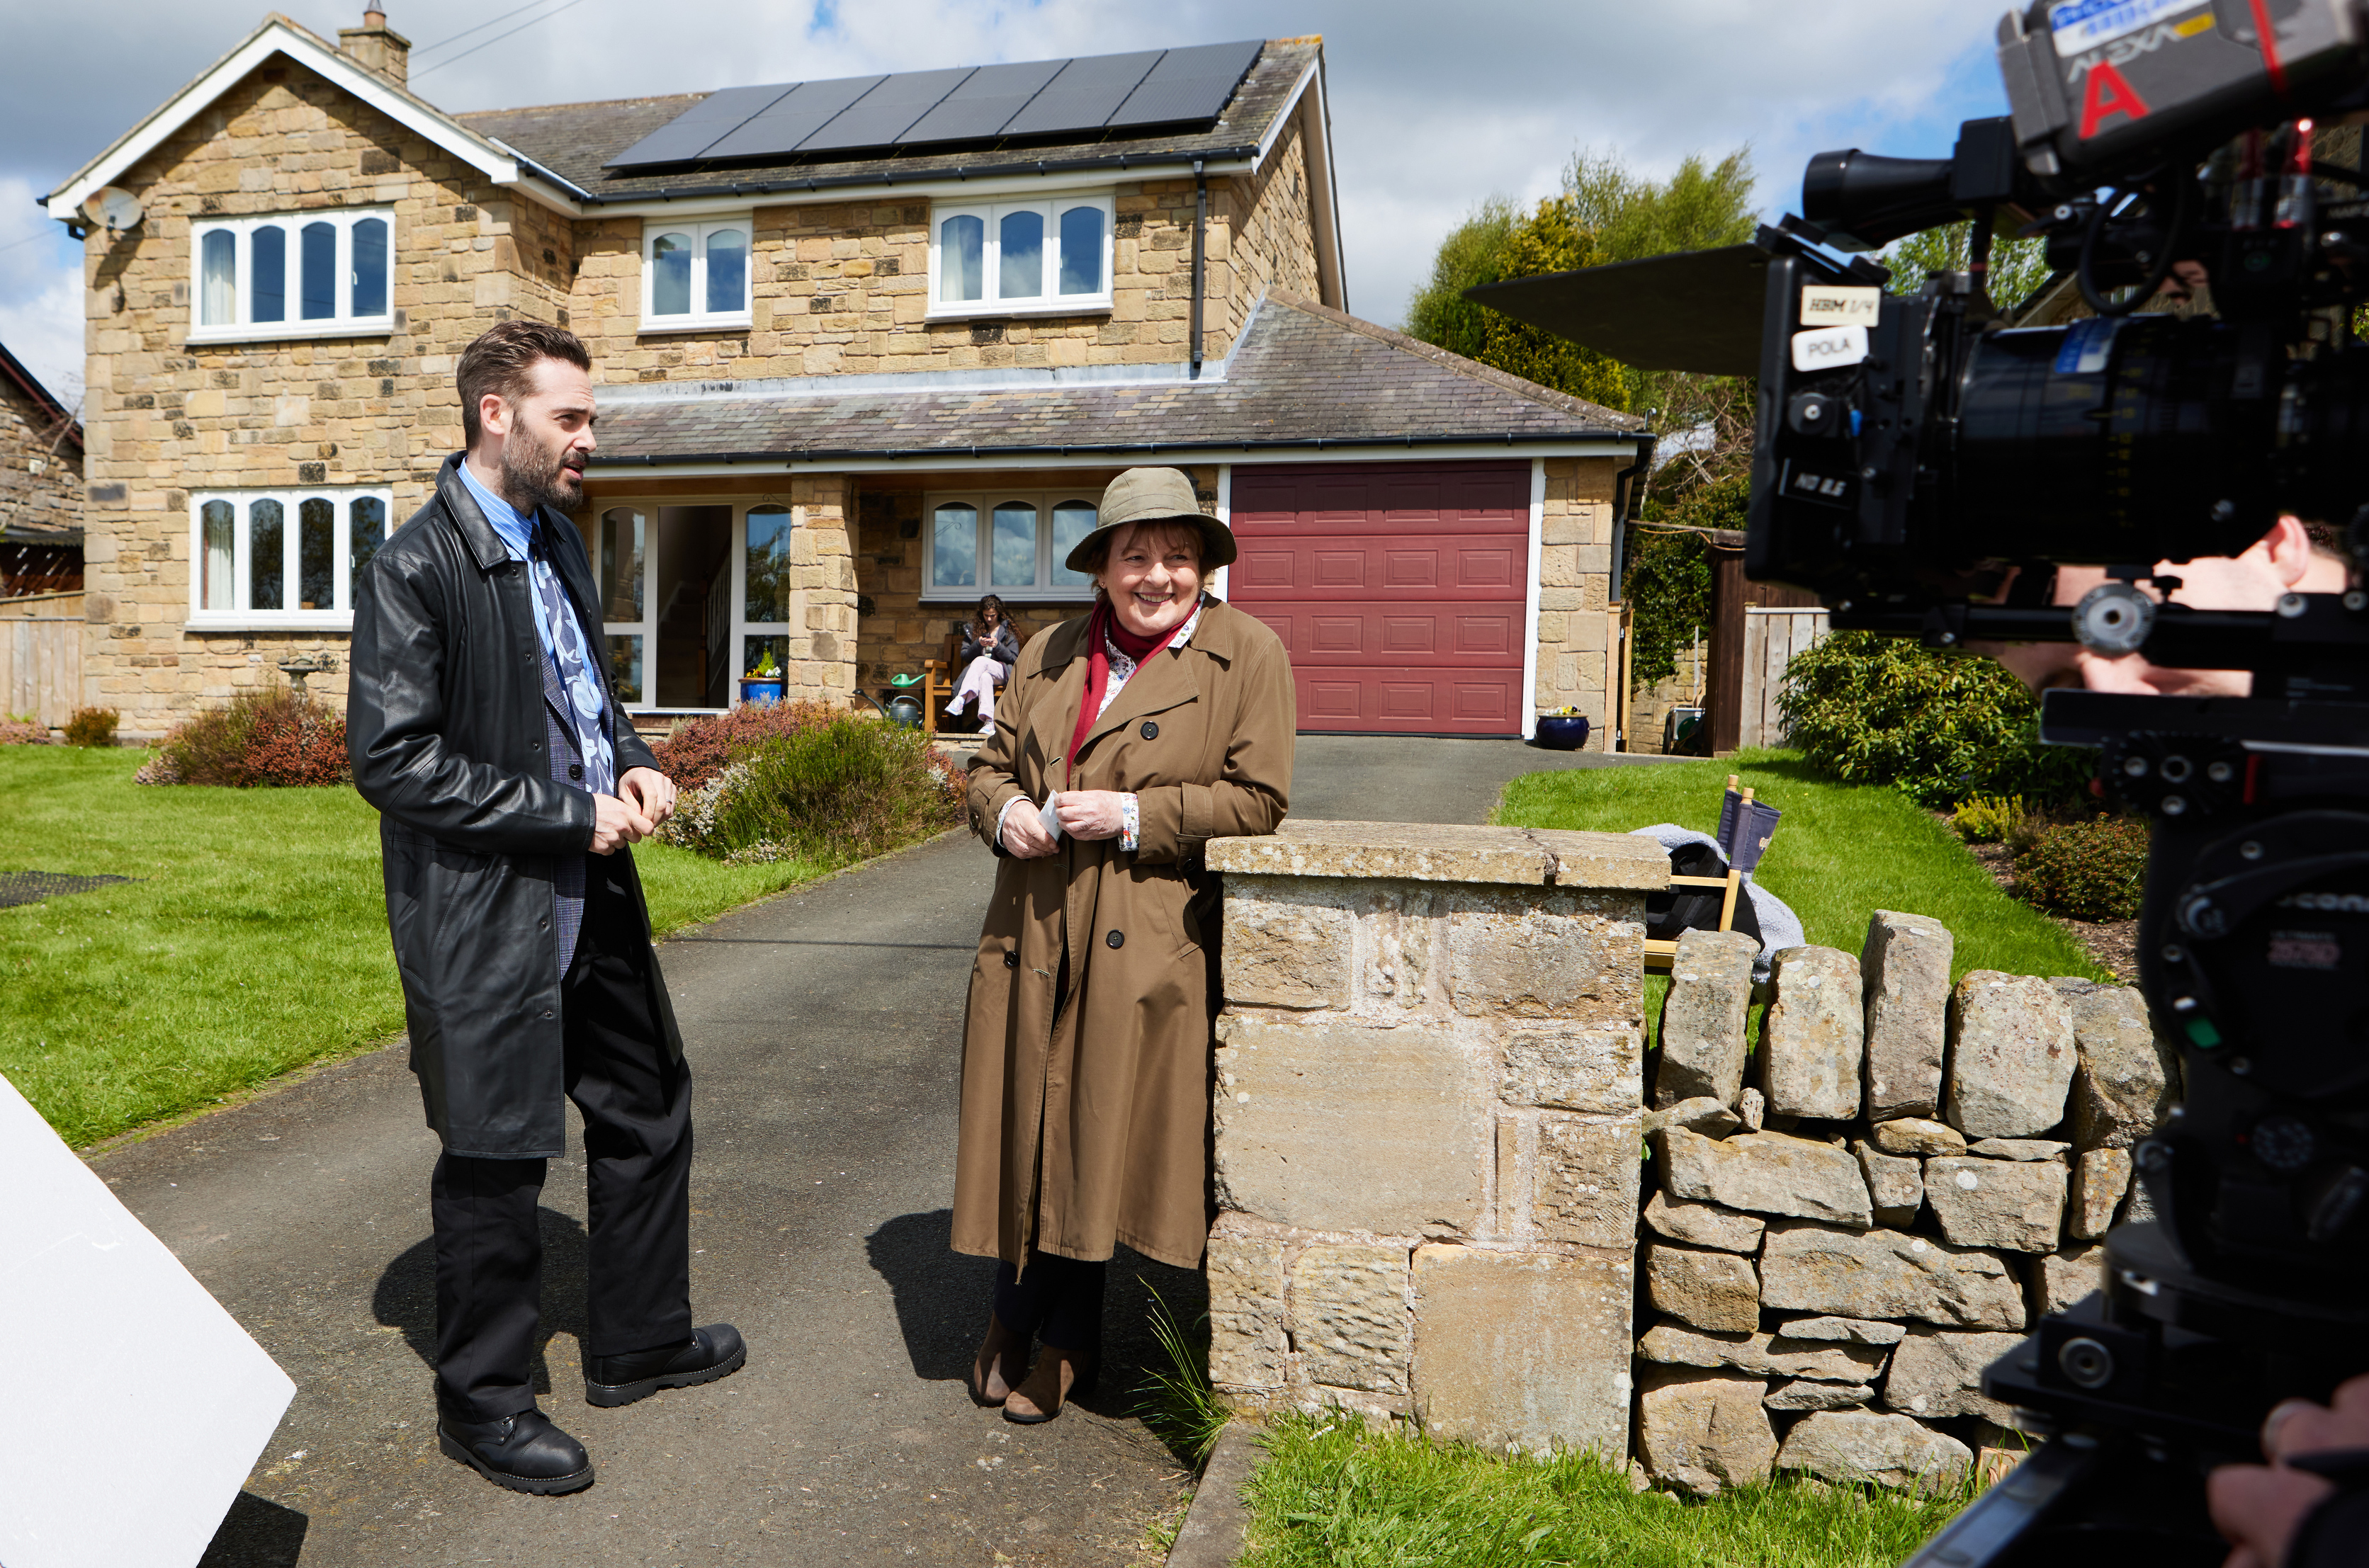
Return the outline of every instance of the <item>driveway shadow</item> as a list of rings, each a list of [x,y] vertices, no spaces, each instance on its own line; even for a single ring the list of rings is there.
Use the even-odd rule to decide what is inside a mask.
[[[244,1491],[237,1495],[199,1563],[198,1568],[296,1568],[310,1523],[307,1515]]]
[[[867,1260],[888,1285],[914,1375],[928,1381],[966,1380],[989,1318],[994,1261],[956,1254],[951,1249],[951,1210],[941,1210],[890,1219],[867,1237]],[[1104,1369],[1096,1393],[1079,1403],[1098,1415],[1118,1417],[1131,1414],[1140,1401],[1146,1370],[1167,1364],[1150,1326],[1154,1290],[1191,1339],[1206,1340],[1206,1331],[1197,1326],[1208,1309],[1207,1281],[1200,1269],[1179,1269],[1151,1261],[1122,1246],[1110,1263],[1104,1309]]]
[[[551,1393],[553,1385],[544,1349],[554,1334],[566,1333],[581,1340],[586,1325],[587,1239],[582,1224],[572,1217],[541,1207],[538,1215],[543,1249],[543,1311],[532,1376],[533,1391],[539,1395]],[[372,1306],[375,1322],[399,1330],[408,1346],[432,1369],[436,1360],[436,1319],[433,1239],[416,1243],[387,1266],[375,1288]]]

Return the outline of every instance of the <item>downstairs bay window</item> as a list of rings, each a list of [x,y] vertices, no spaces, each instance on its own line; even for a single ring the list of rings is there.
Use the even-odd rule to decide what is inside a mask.
[[[311,488],[280,491],[194,492],[191,496],[191,609],[187,624],[192,630],[303,629],[348,630],[351,626],[353,578],[383,544],[390,528],[391,492],[383,488]]]

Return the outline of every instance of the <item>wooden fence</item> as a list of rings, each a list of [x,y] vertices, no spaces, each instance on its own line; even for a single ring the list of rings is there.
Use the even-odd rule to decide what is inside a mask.
[[[60,610],[81,610],[81,595],[43,596],[38,600],[0,601],[0,719],[25,715],[50,728],[63,728],[82,703],[82,648],[87,628],[81,613],[61,614]]]
[[[1783,726],[1777,700],[1784,687],[1786,667],[1792,656],[1825,637],[1828,628],[1827,612],[1822,608],[1746,607],[1739,746],[1771,746],[1783,744]]]

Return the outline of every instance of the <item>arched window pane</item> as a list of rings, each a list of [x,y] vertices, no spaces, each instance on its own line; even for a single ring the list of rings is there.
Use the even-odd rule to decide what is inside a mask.
[[[1038,524],[1038,510],[1034,505],[1009,501],[995,506],[992,521],[991,585],[999,587],[1032,587],[1036,582]]]
[[[388,307],[388,249],[387,224],[383,219],[365,219],[354,224],[351,242],[353,254],[351,314],[359,319],[386,314]]]
[[[736,229],[713,232],[706,239],[706,311],[718,313],[738,312],[747,310],[747,236],[744,232]]]
[[[1036,298],[1043,293],[1043,260],[1045,224],[1042,214],[1032,210],[1007,213],[1000,222],[1001,267],[999,277],[1000,299]]]
[[[335,608],[334,503],[324,497],[310,497],[300,502],[298,528],[299,574],[298,609],[325,610]]]
[[[1094,504],[1084,500],[1070,500],[1058,503],[1052,507],[1053,531],[1051,584],[1056,586],[1084,587],[1092,581],[1087,574],[1070,571],[1062,564],[1069,553],[1096,527],[1097,512]]]
[[[604,622],[640,622],[643,619],[644,590],[645,517],[632,508],[618,507],[602,514],[600,529],[600,576]]]
[[[252,299],[251,321],[257,323],[277,323],[286,320],[286,233],[276,225],[266,225],[254,230],[250,236],[250,278]]]
[[[334,226],[325,221],[306,224],[301,232],[301,314],[306,320],[330,319],[335,316],[337,235]]]
[[[247,608],[254,610],[278,610],[283,608],[285,537],[282,503],[269,498],[250,503],[249,526],[249,599]]]
[[[354,500],[349,506],[349,581],[357,580],[384,541],[386,511],[385,501],[376,497],[361,497]]]
[[[213,230],[205,234],[202,242],[200,324],[207,325],[228,325],[236,322],[235,262],[235,235],[229,230]]]
[[[1102,273],[1104,215],[1099,207],[1079,206],[1062,212],[1059,223],[1059,292],[1065,295],[1101,293],[1104,290]]]
[[[789,619],[788,604],[792,584],[791,558],[792,514],[785,506],[769,506],[750,508],[746,520],[744,620],[753,624],[786,623]]]
[[[659,235],[652,242],[652,314],[657,315],[689,314],[691,308],[692,239],[688,234],[671,233]]]
[[[200,507],[202,548],[200,605],[203,609],[225,611],[235,609],[235,512],[230,501],[211,499]]]
[[[940,300],[946,301],[978,301],[982,297],[984,239],[984,222],[974,215],[959,215],[946,219],[941,225]]]
[[[978,584],[978,509],[970,505],[956,503],[937,506],[933,515],[931,546],[931,583],[933,587],[975,587]]]

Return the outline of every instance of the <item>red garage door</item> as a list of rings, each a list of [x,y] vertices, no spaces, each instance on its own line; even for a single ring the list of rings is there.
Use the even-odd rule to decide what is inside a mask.
[[[1230,517],[1240,556],[1229,573],[1227,598],[1275,629],[1290,652],[1301,731],[1493,735],[1521,733],[1530,464],[1477,463],[1234,467]]]

